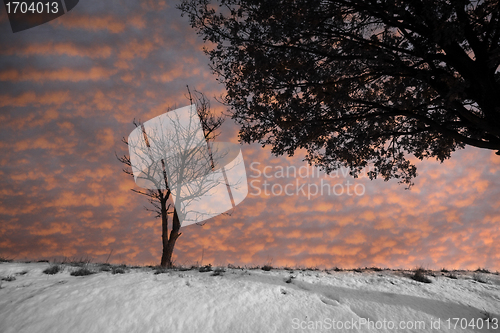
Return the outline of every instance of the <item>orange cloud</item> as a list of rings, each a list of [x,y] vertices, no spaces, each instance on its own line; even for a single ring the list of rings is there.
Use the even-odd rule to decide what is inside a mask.
[[[21,94],[17,96],[5,95],[0,95],[0,107],[8,106],[15,107],[23,107],[29,105],[37,105],[35,106],[44,105],[59,105],[64,103],[70,100],[70,96],[68,92],[59,91],[49,92],[42,94],[37,94],[33,91],[29,91]]]
[[[67,28],[74,29],[79,29],[91,31],[107,30],[109,32],[117,34],[122,32],[126,29],[127,25],[126,26],[127,21],[115,16],[111,15],[103,15],[99,16],[95,15],[89,16],[84,15],[80,15],[75,12],[72,12],[71,15],[65,15],[69,17],[63,17],[57,20],[49,22],[49,24],[57,25],[61,25]]]
[[[11,44],[0,50],[0,55],[30,56],[36,56],[41,55],[46,56],[51,55],[62,55],[74,57],[86,57],[94,59],[104,58],[108,58],[112,55],[113,49],[108,45],[91,45],[89,46],[79,45],[73,42],[48,42],[44,43],[32,43],[18,47]]]
[[[43,71],[31,69],[31,70],[26,69],[21,71],[13,70],[8,70],[0,73],[0,80],[7,81],[33,81],[37,82],[54,81],[67,81],[71,82],[88,81],[95,81],[104,80],[115,74],[117,70],[111,70],[101,67],[93,67],[88,71],[74,70],[67,68],[62,68],[58,70],[48,71]]]

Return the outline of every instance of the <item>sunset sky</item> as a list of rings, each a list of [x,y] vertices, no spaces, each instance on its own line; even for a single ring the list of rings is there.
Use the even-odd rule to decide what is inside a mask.
[[[0,7],[0,257],[22,259],[90,258],[94,261],[105,261],[111,252],[110,262],[142,265],[159,264],[161,253],[161,221],[143,208],[149,205],[146,198],[131,191],[138,188],[114,155],[128,154],[127,146],[120,141],[134,129],[133,119],[145,121],[175,108],[188,105],[186,85],[212,99],[212,107],[219,113],[227,110],[214,99],[225,92],[209,69],[209,58],[202,52],[203,42],[176,8],[177,1],[108,1],[84,0],[68,13],[48,23],[13,34],[4,7]],[[250,195],[229,214],[210,219],[204,226],[192,225],[183,227],[174,252],[175,264],[190,265],[201,261],[215,265],[260,265],[314,267],[364,267],[413,268],[420,265],[431,268],[500,270],[500,158],[491,151],[468,147],[452,154],[452,158],[441,164],[433,160],[417,162],[418,176],[411,191],[394,180],[388,181],[349,177],[343,169],[336,175],[327,176],[305,165],[303,151],[292,157],[272,157],[269,147],[241,144],[247,172]],[[218,141],[238,143],[238,127],[227,118]],[[278,173],[287,169],[298,174]],[[315,195],[316,188],[324,190]]]

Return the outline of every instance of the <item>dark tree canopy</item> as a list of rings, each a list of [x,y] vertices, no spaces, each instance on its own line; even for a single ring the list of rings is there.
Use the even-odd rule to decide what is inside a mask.
[[[258,142],[263,145],[271,145],[274,154],[293,154],[299,148],[307,149],[306,159],[329,172],[343,166],[350,168],[354,176],[370,163],[376,169],[369,177],[398,178],[409,186],[417,170],[407,159],[410,154],[420,159],[432,157],[442,161],[450,157],[451,152],[467,145],[500,151],[500,6],[498,1],[430,0],[232,0],[184,0],[179,8],[189,16],[191,24],[212,47],[205,49],[211,60],[211,67],[228,90],[224,100],[231,108],[235,120],[241,125],[240,138],[243,142]]]

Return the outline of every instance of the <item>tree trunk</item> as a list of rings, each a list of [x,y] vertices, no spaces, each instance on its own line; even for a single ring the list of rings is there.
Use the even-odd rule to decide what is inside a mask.
[[[172,256],[175,244],[177,239],[182,233],[179,233],[180,225],[176,209],[174,209],[172,231],[171,229],[170,237],[168,237],[168,230],[167,217],[166,206],[165,209],[165,214],[163,215],[163,204],[162,206],[162,236],[163,250],[161,262],[161,266],[169,268],[173,267]]]

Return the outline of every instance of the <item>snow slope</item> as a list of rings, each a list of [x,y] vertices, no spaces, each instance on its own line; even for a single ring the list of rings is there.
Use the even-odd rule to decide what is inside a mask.
[[[454,272],[459,279],[452,279],[437,271],[431,283],[416,282],[408,277],[411,272],[385,270],[380,272],[367,270],[362,272],[347,271],[275,270],[270,271],[227,268],[221,275],[213,276],[213,272],[200,272],[195,269],[187,271],[171,270],[157,275],[152,268],[126,268],[126,274],[112,274],[108,272],[100,272],[92,275],[76,277],[69,274],[78,267],[65,266],[63,271],[53,275],[44,274],[43,270],[49,267],[49,263],[0,263],[0,278],[16,277],[13,281],[1,281],[0,298],[0,332],[8,333],[37,332],[273,332],[500,332],[500,275],[482,273],[483,283],[473,280],[473,272]],[[472,323],[490,325],[490,329],[473,327]],[[90,265],[91,269],[99,271],[99,265]],[[447,322],[448,318],[459,318],[457,327],[455,319]]]

